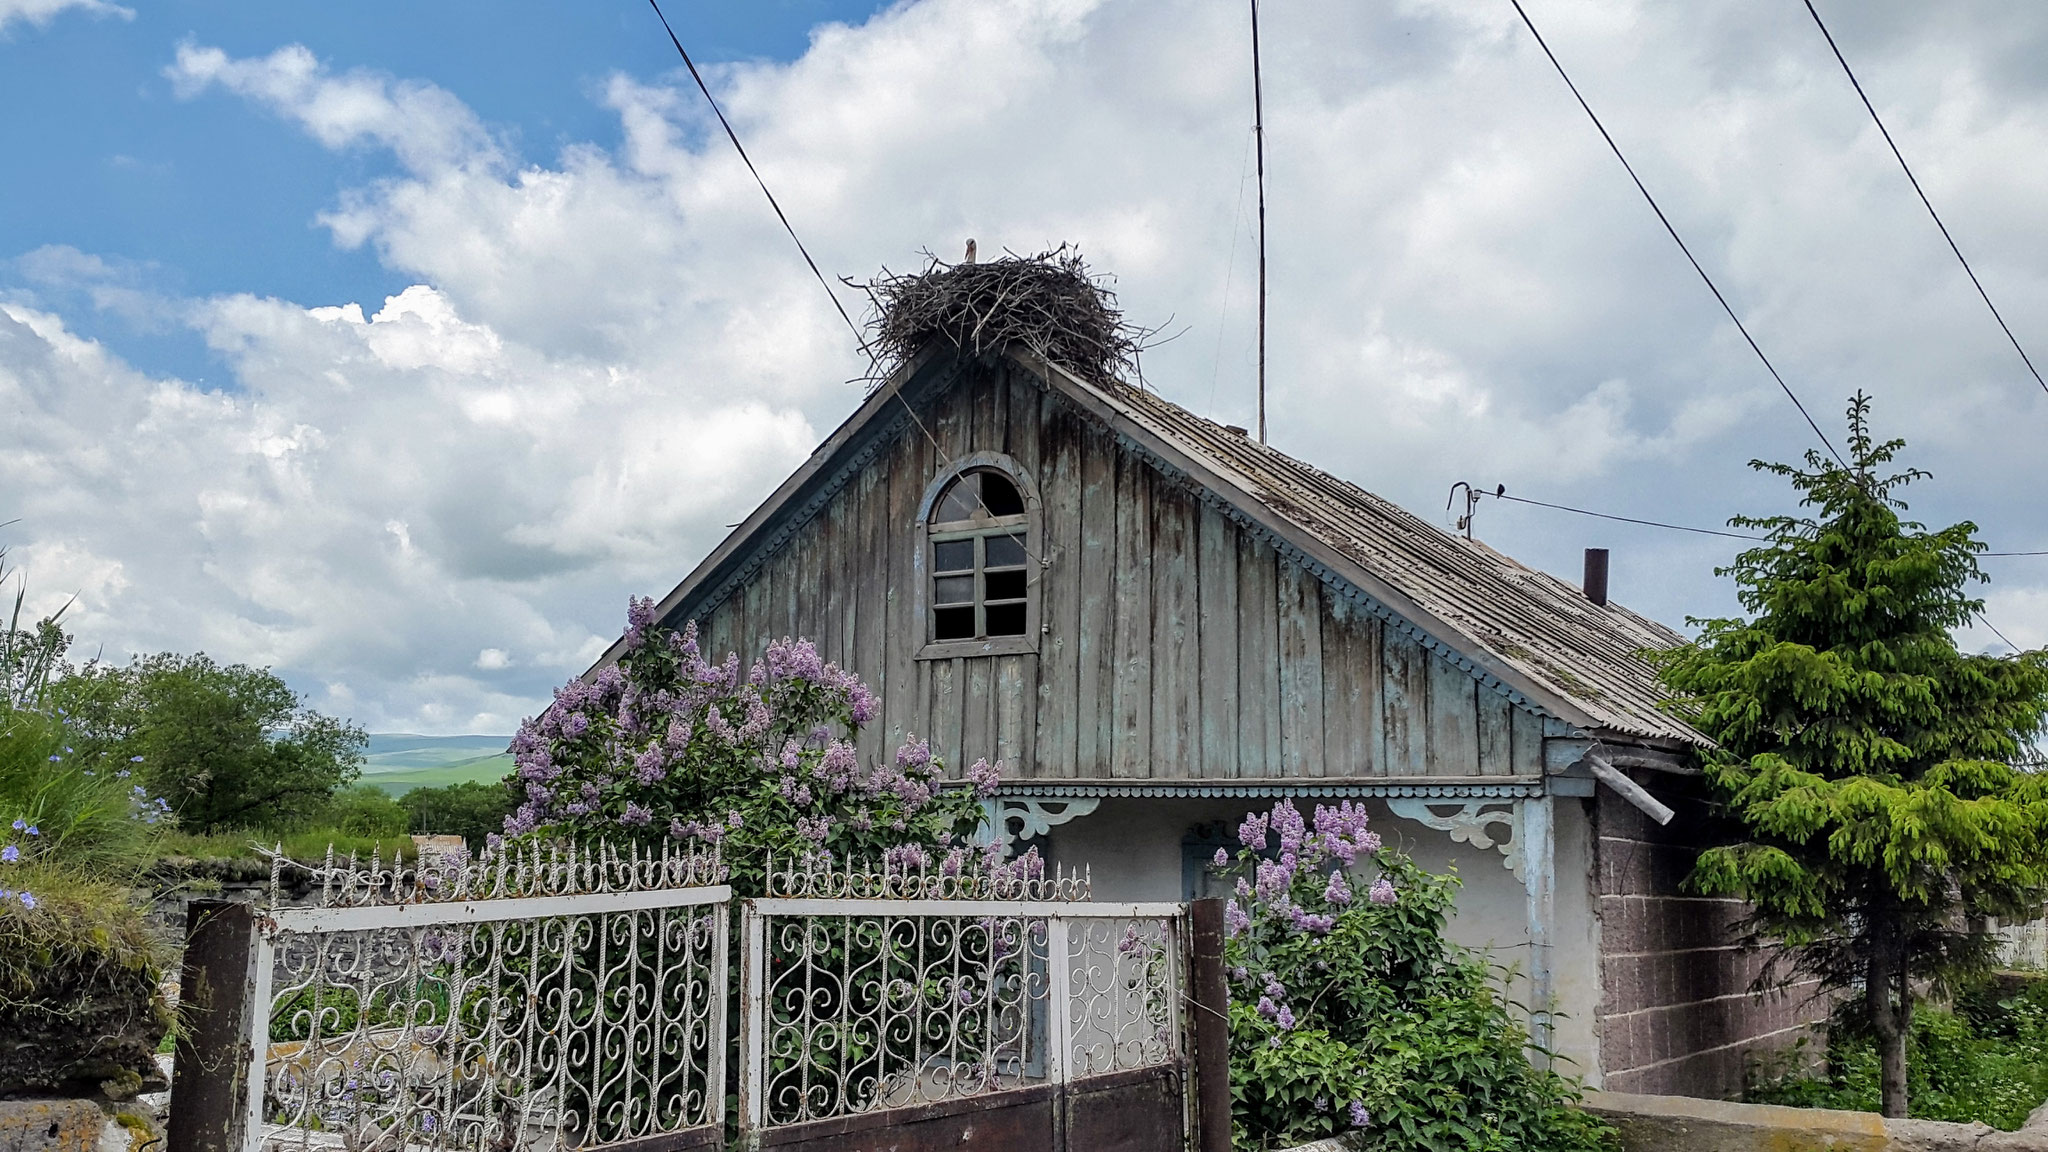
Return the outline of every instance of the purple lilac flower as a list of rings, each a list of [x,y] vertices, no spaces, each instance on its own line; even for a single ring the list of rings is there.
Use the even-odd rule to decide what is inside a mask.
[[[1227,934],[1233,937],[1250,928],[1250,918],[1234,899],[1227,902],[1224,911],[1224,921]]]
[[[1354,897],[1346,881],[1344,872],[1340,870],[1331,871],[1329,880],[1324,892],[1324,898],[1328,903],[1340,907],[1349,906],[1353,901]]]
[[[967,770],[967,777],[972,784],[977,798],[986,799],[994,795],[999,785],[1000,777],[1000,765],[992,765],[985,759],[979,759]]]
[[[1397,902],[1398,897],[1395,888],[1387,878],[1381,877],[1373,885],[1369,891],[1368,896],[1369,901],[1376,905],[1391,905]]]
[[[1230,862],[1229,854],[1225,848],[1219,847],[1216,851],[1212,861],[1213,866],[1220,869],[1228,866]]]
[[[590,718],[581,712],[573,712],[563,718],[561,725],[562,734],[565,739],[576,739],[585,734],[589,728]]]
[[[1270,815],[1270,826],[1279,839],[1279,846],[1282,856],[1298,856],[1306,836],[1306,826],[1299,811],[1290,800],[1283,799],[1275,806]]]
[[[1278,1009],[1270,997],[1262,996],[1257,1003],[1256,1010],[1260,1016],[1271,1019],[1277,1016]]]
[[[1267,845],[1268,816],[1264,814],[1248,815],[1241,824],[1237,835],[1242,845],[1255,851],[1263,851]]]
[[[913,870],[927,868],[930,863],[930,856],[921,846],[906,844],[892,847],[884,851],[883,862],[885,872],[898,871],[907,873]]]
[[[1262,860],[1256,865],[1254,887],[1261,900],[1273,901],[1285,895],[1293,878],[1292,870],[1279,862]]]
[[[624,813],[620,816],[619,820],[622,825],[633,826],[644,826],[652,822],[653,815],[651,809],[634,802],[629,801],[625,807]]]
[[[1349,1119],[1354,1127],[1367,1127],[1370,1123],[1370,1116],[1362,1102],[1355,1100],[1348,1105]]]

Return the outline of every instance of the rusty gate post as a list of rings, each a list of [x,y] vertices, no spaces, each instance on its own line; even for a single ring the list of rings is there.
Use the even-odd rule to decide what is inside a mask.
[[[181,969],[177,1035],[166,1152],[244,1152],[250,1135],[252,1075],[257,1066],[251,1038],[253,1013],[265,1010],[255,1004],[258,948],[255,908],[242,902],[195,899],[188,908],[187,941]]]
[[[1194,1046],[1194,1077],[1197,1097],[1195,1113],[1197,1127],[1196,1152],[1230,1152],[1232,1135],[1229,1057],[1228,993],[1223,960],[1224,929],[1223,900],[1213,898],[1194,901],[1190,907],[1191,966],[1190,971]]]

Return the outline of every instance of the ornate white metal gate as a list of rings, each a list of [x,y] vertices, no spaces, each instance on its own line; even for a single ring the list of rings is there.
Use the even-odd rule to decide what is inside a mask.
[[[891,1148],[1182,1149],[1187,1142],[1186,905],[1167,903],[1092,903],[1083,877],[1024,879],[902,871],[826,872],[770,869],[769,898],[742,902],[740,1125],[748,1147],[863,1148],[884,1128]]]
[[[740,1101],[732,1126],[743,1146],[848,1152],[884,1142],[892,1149],[1175,1152],[1226,1148],[1229,1130],[1220,903],[1092,903],[1085,877],[768,869],[770,898],[743,903],[737,1065],[728,1054],[730,892],[716,857],[527,847],[508,855],[401,866],[328,861],[312,908],[195,901],[188,932],[169,1152],[664,1152],[724,1146],[729,1085]]]
[[[247,1059],[210,1108],[204,1088],[188,1093],[186,1069],[204,1065],[205,1044],[181,1045],[173,1128],[201,1126],[173,1145],[233,1152],[567,1149],[628,1149],[651,1152],[719,1145],[724,1130],[729,898],[713,856],[532,848],[505,856],[358,867],[352,861],[322,869],[316,906],[236,913],[234,906],[218,907],[220,964],[196,972],[208,1024]],[[206,961],[210,942],[195,932],[193,944]],[[188,953],[188,988],[196,973]]]

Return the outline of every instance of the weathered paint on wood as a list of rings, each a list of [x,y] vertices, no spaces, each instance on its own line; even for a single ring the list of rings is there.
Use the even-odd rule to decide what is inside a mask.
[[[866,757],[888,756],[909,733],[928,739],[955,774],[977,758],[1001,759],[1009,777],[1086,779],[1536,775],[1541,767],[1544,722],[1362,606],[1347,588],[1324,583],[1185,486],[1119,445],[1114,436],[1008,364],[970,371],[959,385],[924,401],[863,469],[792,532],[746,583],[701,620],[707,656],[737,650],[749,661],[782,634],[813,637],[828,656],[863,676],[880,700],[880,715],[860,741]],[[917,547],[916,509],[945,462],[972,452],[1003,452],[1034,478],[1041,496],[1040,550],[1029,570],[1042,624],[1034,654],[918,659],[927,634],[917,589],[928,573]]]

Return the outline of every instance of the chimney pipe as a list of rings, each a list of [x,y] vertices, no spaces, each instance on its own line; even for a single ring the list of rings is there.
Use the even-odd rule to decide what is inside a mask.
[[[1585,597],[1596,606],[1606,606],[1608,598],[1609,550],[1602,548],[1587,548],[1584,552],[1584,576],[1582,586]]]

